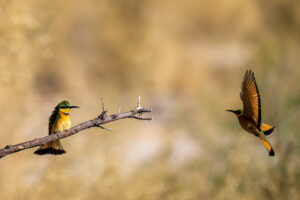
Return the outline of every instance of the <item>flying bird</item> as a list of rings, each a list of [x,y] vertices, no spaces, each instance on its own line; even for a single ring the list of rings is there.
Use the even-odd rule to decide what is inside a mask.
[[[49,131],[49,135],[57,133],[62,131],[67,130],[71,127],[71,122],[69,116],[70,110],[73,108],[80,108],[77,106],[72,106],[67,100],[61,102],[57,105],[49,118],[49,125],[48,129]],[[37,150],[34,153],[38,155],[43,155],[47,154],[58,155],[66,153],[66,152],[63,148],[59,140],[55,140],[57,141],[52,141],[42,146]]]
[[[235,110],[226,110],[233,113],[237,116],[240,126],[245,130],[250,133],[260,138],[262,142],[267,150],[270,156],[274,156],[275,153],[271,145],[266,138],[266,136],[272,133],[275,127],[268,124],[262,123],[261,108],[261,101],[259,91],[256,82],[254,74],[251,70],[247,70],[245,74],[244,79],[241,86],[241,90],[240,97],[243,103],[243,109]]]

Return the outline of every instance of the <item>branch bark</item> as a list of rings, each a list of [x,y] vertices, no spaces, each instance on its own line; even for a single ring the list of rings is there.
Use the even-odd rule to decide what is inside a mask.
[[[41,146],[51,141],[53,141],[71,136],[79,132],[89,128],[94,127],[105,128],[101,126],[101,125],[105,124],[122,119],[128,118],[132,118],[142,120],[152,120],[152,117],[145,117],[141,115],[144,113],[149,113],[153,110],[150,108],[143,108],[139,106],[136,108],[130,111],[122,113],[115,114],[109,115],[111,116],[106,116],[106,111],[104,111],[104,105],[103,108],[103,113],[98,117],[94,119],[84,122],[73,127],[68,130],[47,136],[40,138],[13,145],[8,145],[4,148],[0,150],[0,158],[17,152],[36,147]]]

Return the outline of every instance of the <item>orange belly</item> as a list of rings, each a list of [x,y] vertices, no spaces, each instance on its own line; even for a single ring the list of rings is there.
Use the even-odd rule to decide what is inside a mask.
[[[256,126],[254,125],[256,124],[252,124],[254,123],[250,121],[241,117],[239,119],[240,126],[245,130],[248,132],[257,136],[256,132],[257,130]]]

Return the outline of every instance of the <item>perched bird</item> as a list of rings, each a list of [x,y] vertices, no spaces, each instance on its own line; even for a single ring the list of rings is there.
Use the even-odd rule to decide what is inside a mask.
[[[69,117],[69,113],[72,108],[80,108],[77,106],[71,106],[69,102],[67,101],[62,101],[56,106],[49,119],[49,125],[48,129],[49,131],[49,135],[57,133],[62,131],[67,130],[71,127],[71,122]],[[66,152],[63,148],[59,140],[57,140],[48,143],[42,146],[37,150],[33,153],[40,155],[42,155],[49,154],[58,155],[66,153]]]
[[[243,109],[235,110],[226,110],[233,113],[238,117],[238,119],[241,127],[248,132],[260,138],[262,142],[266,148],[270,156],[274,156],[275,154],[273,149],[271,145],[266,138],[266,136],[272,133],[275,127],[261,122],[262,118],[261,113],[261,101],[260,96],[253,72],[247,70],[245,74],[244,79],[241,86],[241,90],[240,97],[243,103]]]

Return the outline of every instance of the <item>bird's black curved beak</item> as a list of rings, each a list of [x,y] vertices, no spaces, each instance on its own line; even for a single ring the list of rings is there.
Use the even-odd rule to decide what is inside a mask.
[[[235,113],[235,111],[233,110],[225,110],[229,112]]]
[[[72,109],[73,108],[81,108],[78,106],[71,106],[67,107]]]

